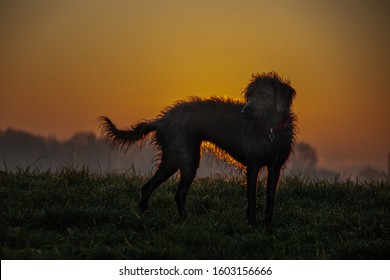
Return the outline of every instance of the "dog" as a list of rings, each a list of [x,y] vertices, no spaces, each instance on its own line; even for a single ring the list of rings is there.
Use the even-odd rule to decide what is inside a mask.
[[[150,180],[142,187],[140,203],[141,213],[147,209],[149,199],[153,191],[161,184],[180,170],[180,181],[174,198],[181,216],[185,218],[186,214],[185,204],[188,190],[196,175],[200,159],[202,142],[209,142],[228,154],[235,160],[246,168],[247,192],[247,207],[246,216],[250,224],[256,224],[256,192],[258,175],[261,168],[266,167],[267,171],[265,223],[269,224],[272,222],[275,192],[279,179],[281,170],[289,157],[295,143],[296,117],[292,110],[292,103],[296,93],[289,80],[286,80],[274,72],[259,74],[254,74],[243,93],[244,101],[239,101],[226,98],[212,97],[208,99],[193,97],[186,101],[179,101],[164,110],[156,119],[139,123],[126,130],[119,130],[110,119],[104,116],[100,117],[102,131],[108,144],[122,148],[126,148],[154,132],[153,141],[161,152],[157,170]]]

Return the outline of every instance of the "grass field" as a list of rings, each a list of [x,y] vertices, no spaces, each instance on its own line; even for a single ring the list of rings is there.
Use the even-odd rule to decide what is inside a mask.
[[[188,219],[180,219],[173,199],[177,178],[171,179],[155,191],[150,202],[150,208],[141,216],[138,210],[139,189],[148,178],[127,174],[97,174],[83,168],[65,168],[55,171],[24,170],[10,171],[0,171],[1,225],[0,234],[1,246],[0,253],[1,259],[390,259],[390,181],[371,183],[333,180],[329,181],[311,180],[307,178],[291,177],[282,178],[277,193],[273,226],[267,227],[262,223],[265,191],[260,181],[258,194],[258,223],[255,227],[248,225],[245,216],[246,201],[245,182],[242,178],[215,178],[197,179],[191,187],[187,201]]]

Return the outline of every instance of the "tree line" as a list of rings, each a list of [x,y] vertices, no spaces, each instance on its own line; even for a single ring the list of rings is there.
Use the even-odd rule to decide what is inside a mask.
[[[43,137],[19,130],[9,128],[0,132],[0,160],[2,164],[1,169],[36,167],[44,170],[60,168],[63,166],[86,167],[93,171],[106,172],[122,172],[129,171],[142,175],[148,175],[152,173],[156,164],[156,152],[153,146],[146,142],[141,146],[130,147],[128,152],[112,149],[105,143],[104,139],[91,132],[79,132],[65,140],[60,140],[54,137]],[[338,174],[326,169],[318,168],[318,156],[314,147],[308,143],[299,142],[295,145],[293,154],[288,163],[284,172],[291,175],[308,175],[320,178],[334,178]],[[237,174],[237,168],[224,164],[207,151],[203,151],[200,167],[197,174],[202,177],[218,174]],[[368,166],[361,170],[358,176],[364,179],[377,179],[384,176],[383,172]]]

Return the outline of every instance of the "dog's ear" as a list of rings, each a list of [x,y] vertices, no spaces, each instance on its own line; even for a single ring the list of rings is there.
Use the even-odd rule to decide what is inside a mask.
[[[294,89],[289,85],[285,83],[280,83],[277,92],[277,105],[276,103],[277,113],[280,114],[289,111],[294,97],[296,93]]]
[[[258,74],[252,74],[251,80],[247,87],[245,88],[243,92],[244,98],[247,102],[250,98],[254,93],[257,87],[257,80],[259,76]]]

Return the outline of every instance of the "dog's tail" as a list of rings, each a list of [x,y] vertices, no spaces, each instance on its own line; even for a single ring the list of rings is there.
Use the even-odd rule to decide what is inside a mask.
[[[127,150],[129,146],[130,146],[138,141],[143,139],[150,133],[156,130],[157,126],[155,121],[149,122],[142,122],[137,124],[126,130],[121,130],[116,127],[108,117],[102,116],[98,119],[101,123],[100,127],[105,138],[107,143],[109,143],[111,147],[116,147],[123,148]]]

